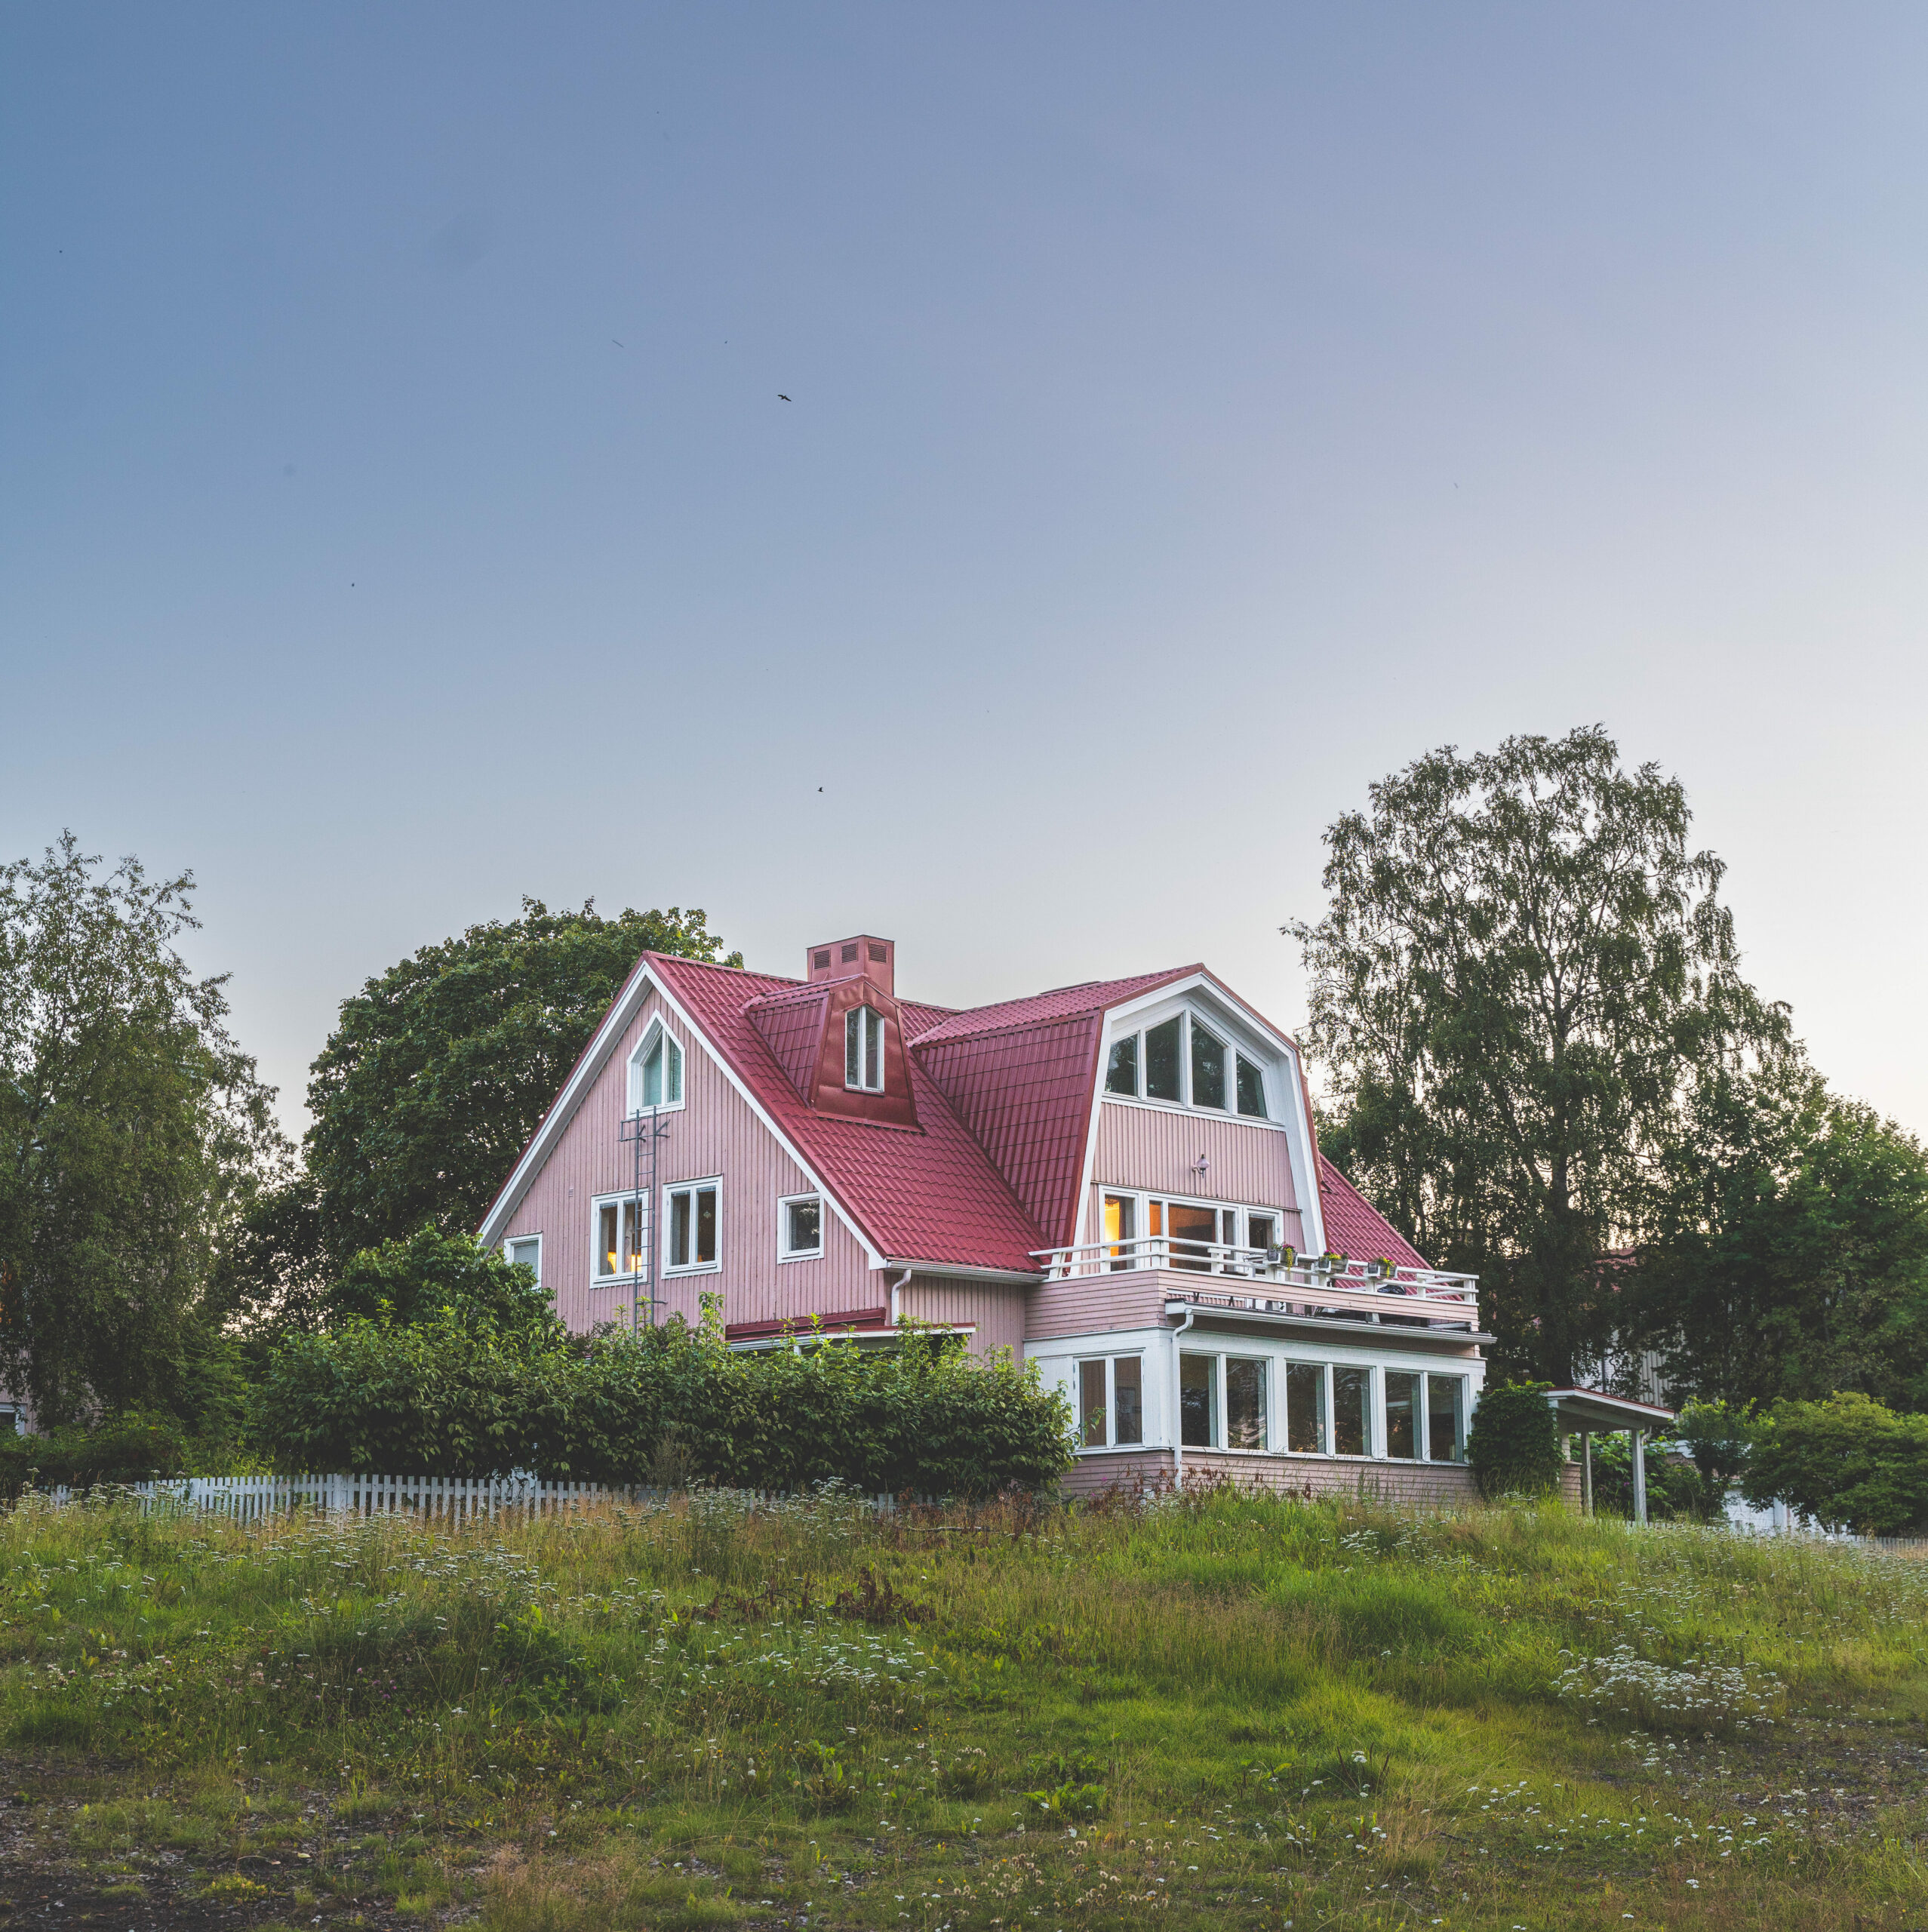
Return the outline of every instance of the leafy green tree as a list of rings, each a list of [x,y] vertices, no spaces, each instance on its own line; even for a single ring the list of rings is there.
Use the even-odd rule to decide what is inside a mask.
[[[1802,1515],[1828,1527],[1877,1535],[1928,1530],[1928,1415],[1897,1415],[1863,1393],[1843,1391],[1822,1402],[1778,1402],[1752,1423],[1751,1450],[1742,1478],[1743,1492],[1757,1506],[1783,1500]]]
[[[1724,1401],[1689,1400],[1682,1404],[1674,1429],[1673,1440],[1691,1457],[1698,1483],[1697,1513],[1711,1521],[1724,1515],[1729,1485],[1744,1470],[1751,1446],[1748,1414],[1745,1408],[1734,1407]]]
[[[1790,1061],[1752,1078],[1730,1077],[1702,1086],[1661,1165],[1662,1186],[1629,1281],[1629,1326],[1662,1356],[1669,1384],[1711,1400],[1739,1404],[1821,1398],[1841,1389],[1862,1391],[1896,1408],[1928,1408],[1928,1155],[1918,1141],[1865,1106],[1834,1097],[1806,1064]]]
[[[355,1256],[334,1276],[324,1304],[331,1322],[354,1318],[413,1325],[448,1318],[497,1334],[561,1341],[564,1332],[548,1294],[537,1285],[533,1271],[480,1245],[470,1233],[444,1234],[426,1226],[404,1240],[390,1241]]]
[[[1610,1338],[1616,1317],[1611,1281],[1599,1261],[1643,1225],[1659,1155],[1677,1139],[1683,1111],[1698,1084],[1726,1069],[1791,1051],[1785,1010],[1763,1001],[1741,977],[1730,915],[1718,899],[1721,862],[1688,845],[1690,817],[1682,786],[1650,764],[1628,773],[1609,734],[1594,726],[1559,740],[1521,736],[1471,757],[1443,747],[1371,787],[1370,809],[1341,817],[1327,832],[1328,911],[1317,924],[1293,922],[1311,982],[1306,1042],[1327,1070],[1351,1175],[1438,1264],[1480,1273],[1502,1367],[1563,1383]]]
[[[43,1427],[142,1404],[178,1404],[211,1352],[209,1290],[223,1240],[287,1150],[269,1113],[272,1095],[226,1031],[224,980],[195,977],[174,944],[193,927],[191,874],[157,883],[131,857],[103,875],[69,832],[42,857],[0,866],[0,1380],[29,1394]]]
[[[721,947],[701,910],[633,911],[604,919],[587,903],[580,912],[550,912],[540,901],[525,899],[519,919],[479,924],[395,964],[343,1004],[339,1023],[312,1067],[307,1099],[315,1122],[304,1140],[308,1180],[314,1191],[313,1238],[324,1260],[334,1263],[430,1224],[447,1232],[476,1226],[615,996],[645,949],[715,961]],[[279,1264],[297,1275],[314,1260],[283,1241]],[[299,1235],[298,1214],[288,1214],[281,1232]],[[720,962],[740,967],[740,953]]]

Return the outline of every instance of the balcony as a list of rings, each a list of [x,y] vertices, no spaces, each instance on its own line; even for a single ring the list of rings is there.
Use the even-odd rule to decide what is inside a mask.
[[[1156,1235],[1038,1251],[1033,1254],[1051,1283],[1112,1275],[1153,1271],[1164,1276],[1167,1304],[1239,1314],[1437,1331],[1478,1340],[1480,1325],[1476,1276],[1348,1260],[1339,1257],[1298,1257],[1287,1251],[1244,1248]]]

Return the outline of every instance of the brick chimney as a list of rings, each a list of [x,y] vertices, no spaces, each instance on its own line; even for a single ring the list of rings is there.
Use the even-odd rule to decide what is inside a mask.
[[[812,946],[807,954],[806,979],[813,984],[861,977],[866,978],[886,995],[894,997],[894,943],[867,934]]]

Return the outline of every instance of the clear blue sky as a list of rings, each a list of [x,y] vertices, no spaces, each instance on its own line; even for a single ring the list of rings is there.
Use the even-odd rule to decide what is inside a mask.
[[[200,875],[199,964],[232,971],[237,1026],[299,1121],[305,1070],[343,995],[406,951],[538,894],[551,903],[700,905],[755,967],[794,972],[807,943],[863,928],[897,938],[906,991],[961,1002],[1201,956],[1287,1024],[1303,1009],[1285,918],[1320,909],[1321,828],[1424,749],[1597,721],[1687,781],[1702,838],[1724,855],[1748,963],[1839,1086],[1928,1129],[1928,1029],[1922,1026],[1924,623],[1928,611],[1928,13],[1904,6],[13,6],[0,21],[0,851],[35,851],[69,824],[90,848]]]

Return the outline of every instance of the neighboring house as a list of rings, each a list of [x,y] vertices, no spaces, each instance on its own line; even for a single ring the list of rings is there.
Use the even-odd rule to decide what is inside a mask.
[[[819,1327],[888,1346],[900,1317],[955,1333],[979,1352],[1007,1347],[1067,1391],[1084,1445],[1068,1487],[1221,1472],[1290,1488],[1374,1486],[1383,1494],[1450,1500],[1471,1494],[1463,1444],[1484,1371],[1474,1281],[1434,1270],[1318,1153],[1299,1048],[1202,966],[1188,966],[957,1012],[899,998],[892,943],[862,935],[810,949],[801,982],[650,953],[641,959],[483,1222],[481,1238],[533,1266],[572,1329],[698,1315],[700,1294],[717,1292],[731,1343],[765,1347]]]

